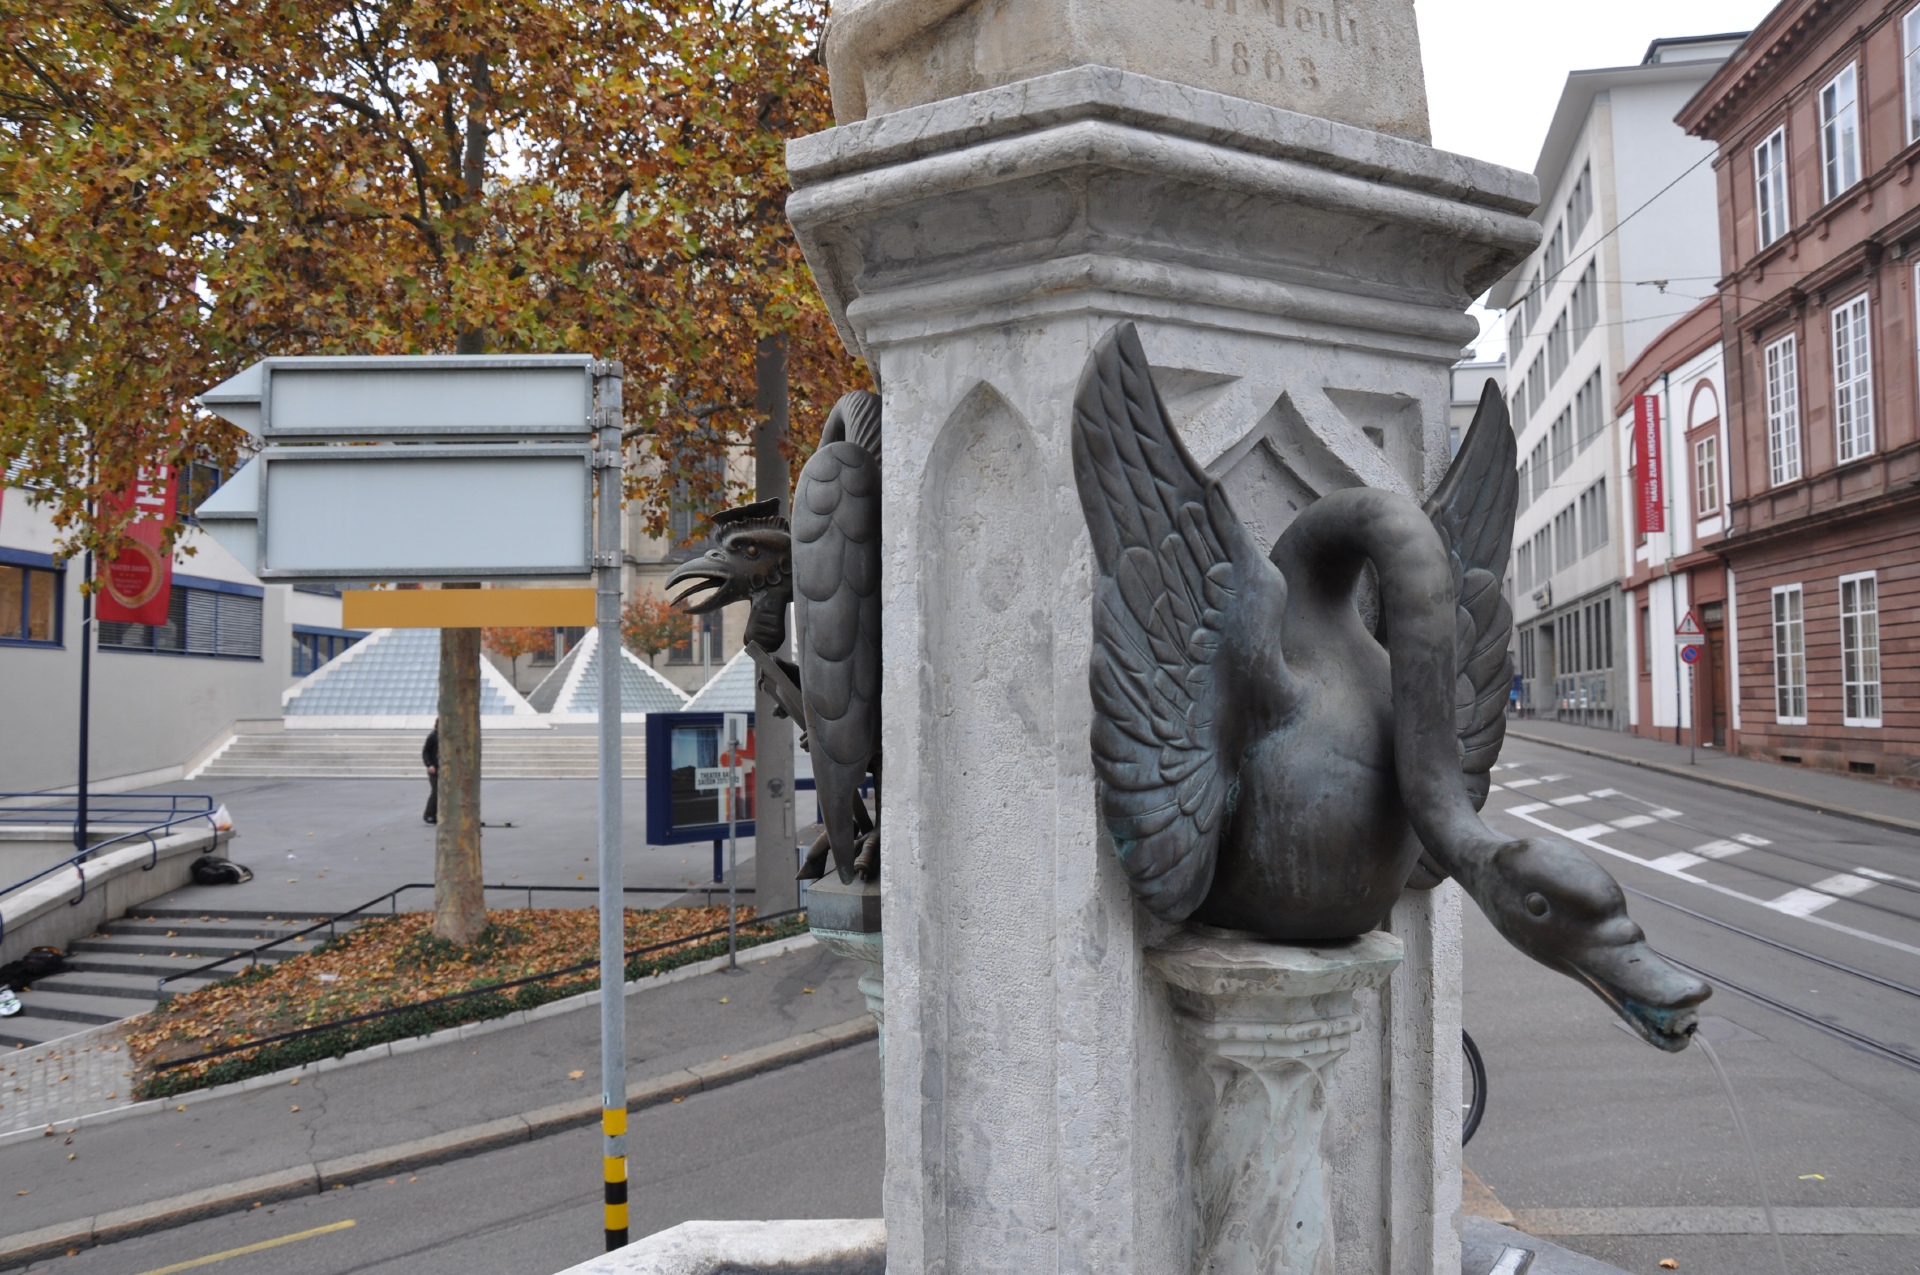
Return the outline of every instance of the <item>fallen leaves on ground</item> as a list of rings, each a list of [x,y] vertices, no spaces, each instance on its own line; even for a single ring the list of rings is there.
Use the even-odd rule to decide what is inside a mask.
[[[143,1072],[160,1063],[363,1014],[417,1004],[559,970],[596,959],[598,951],[598,913],[591,909],[538,910],[504,909],[489,912],[489,924],[478,940],[464,948],[430,935],[431,913],[418,912],[367,921],[319,948],[179,996],[137,1021],[127,1039]],[[629,952],[726,927],[726,907],[689,907],[626,911],[625,948]],[[565,980],[597,980],[597,968],[566,975]],[[739,922],[751,920],[753,908],[740,907]]]

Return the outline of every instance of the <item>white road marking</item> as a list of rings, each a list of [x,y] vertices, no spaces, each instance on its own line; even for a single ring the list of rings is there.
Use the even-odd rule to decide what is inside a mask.
[[[1524,818],[1533,813],[1548,808],[1548,803],[1531,803],[1509,808],[1502,813],[1509,814]]]
[[[1593,837],[1576,837],[1534,816],[1534,812],[1546,807],[1537,804],[1529,806],[1516,807],[1503,811],[1557,835],[1566,835],[1592,850],[1646,867],[1648,862],[1634,855],[1610,846]],[[1860,940],[1920,957],[1920,947],[1830,920],[1817,915],[1809,914],[1800,918],[1810,924],[1854,937]],[[1719,884],[1688,875],[1682,870],[1671,870],[1667,874],[1687,881],[1709,891],[1764,908],[1771,908],[1771,902]]]
[[[1734,841],[1726,840],[1717,840],[1695,847],[1692,853],[1705,859],[1718,860],[1742,853],[1749,848]]]
[[[1653,817],[1644,815],[1634,815],[1611,821],[1611,827],[1622,830],[1628,830],[1653,824],[1657,822]]]
[[[1787,915],[1805,918],[1837,901],[1836,897],[1805,888],[1798,888],[1765,903],[1764,906]]]
[[[1683,812],[1669,808],[1662,807],[1649,810],[1650,815],[1657,819],[1673,820],[1683,817]]]
[[[1604,799],[1622,796],[1623,794],[1618,790],[1607,788],[1608,789],[1594,790],[1588,794],[1595,799]]]
[[[1920,882],[1877,870],[1863,867],[1858,867],[1852,871],[1879,882],[1893,883],[1912,888],[1920,889]]]
[[[1609,824],[1593,824],[1572,831],[1565,834],[1571,837],[1584,838],[1591,838],[1614,831]]]
[[[1564,781],[1572,777],[1565,774],[1549,774],[1541,777],[1543,782],[1551,783]]]
[[[1508,781],[1505,786],[1511,789],[1518,789],[1538,785],[1541,781],[1536,778],[1523,778],[1515,780]]]
[[[1764,847],[1772,844],[1770,840],[1751,834],[1736,834],[1734,839],[1752,847]]]
[[[1697,855],[1684,852],[1676,852],[1658,859],[1647,862],[1647,866],[1663,872],[1679,874],[1692,867],[1708,861]]]
[[[1589,802],[1593,799],[1585,794],[1575,794],[1564,797],[1550,800],[1550,804],[1559,807],[1567,806]]]

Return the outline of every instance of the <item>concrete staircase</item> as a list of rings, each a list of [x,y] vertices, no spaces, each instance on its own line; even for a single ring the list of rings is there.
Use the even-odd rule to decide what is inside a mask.
[[[74,941],[68,953],[69,970],[39,980],[19,991],[23,1011],[0,1021],[0,1046],[32,1046],[149,1011],[159,1002],[158,979],[222,957],[232,956],[322,918],[244,912],[213,913],[174,908],[138,908],[92,936]],[[330,936],[325,929],[260,956],[261,963],[274,963],[317,947]],[[183,979],[168,985],[169,995],[189,991],[246,968],[246,962],[235,962],[202,979]],[[354,923],[342,922],[338,929],[344,933]]]
[[[237,735],[187,779],[270,778],[425,778],[420,755],[426,732],[332,732],[293,730],[278,733]],[[597,738],[590,733],[501,732],[483,732],[482,757],[483,777],[491,779],[589,779],[598,777]],[[644,737],[627,734],[623,746],[623,772],[628,779],[644,777]]]

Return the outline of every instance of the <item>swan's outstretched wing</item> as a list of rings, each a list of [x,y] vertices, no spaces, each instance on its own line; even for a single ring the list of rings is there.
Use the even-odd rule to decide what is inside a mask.
[[[1462,750],[1462,770],[1476,810],[1484,804],[1489,791],[1490,773],[1505,739],[1505,711],[1513,672],[1509,645],[1513,624],[1511,609],[1502,592],[1518,502],[1517,451],[1504,397],[1490,379],[1458,454],[1425,509],[1450,551],[1458,608],[1456,727]]]
[[[795,612],[801,686],[809,745],[823,817],[842,880],[851,880],[864,811],[858,793],[880,744],[880,475],[877,454],[857,440],[868,439],[878,446],[879,399],[867,392],[844,396],[823,432],[823,444],[806,463],[796,484],[791,521]]]
[[[1094,710],[1092,748],[1103,818],[1134,891],[1157,916],[1181,921],[1202,903],[1211,885],[1237,758],[1224,757],[1216,717],[1221,682],[1215,660],[1239,599],[1261,587],[1285,593],[1279,571],[1254,547],[1216,484],[1195,462],[1172,431],[1133,325],[1121,324],[1099,341],[1091,355],[1076,397],[1072,446],[1076,479],[1096,559],[1091,685]]]

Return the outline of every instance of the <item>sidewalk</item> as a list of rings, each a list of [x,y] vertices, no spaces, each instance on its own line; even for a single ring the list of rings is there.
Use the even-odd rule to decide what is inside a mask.
[[[1693,751],[1691,763],[1688,748],[1633,734],[1537,719],[1508,719],[1508,738],[1552,745],[1783,802],[1822,813],[1866,822],[1899,831],[1920,834],[1920,790],[1901,788],[1882,781],[1855,778],[1823,771],[1728,755],[1722,750],[1704,748]]]
[[[312,1175],[316,1165],[468,1130],[567,1103],[596,1105],[598,1093],[598,1011],[587,1006],[517,1026],[302,1075],[295,1081],[216,1095],[184,1095],[159,1109],[77,1126],[57,1124],[55,1134],[0,1141],[0,1182],[8,1183],[2,1252],[7,1238],[269,1175]],[[867,1011],[856,985],[859,966],[808,944],[779,956],[743,958],[739,976],[711,973],[639,991],[628,997],[628,1077],[633,1084],[659,1079],[862,1018]]]

